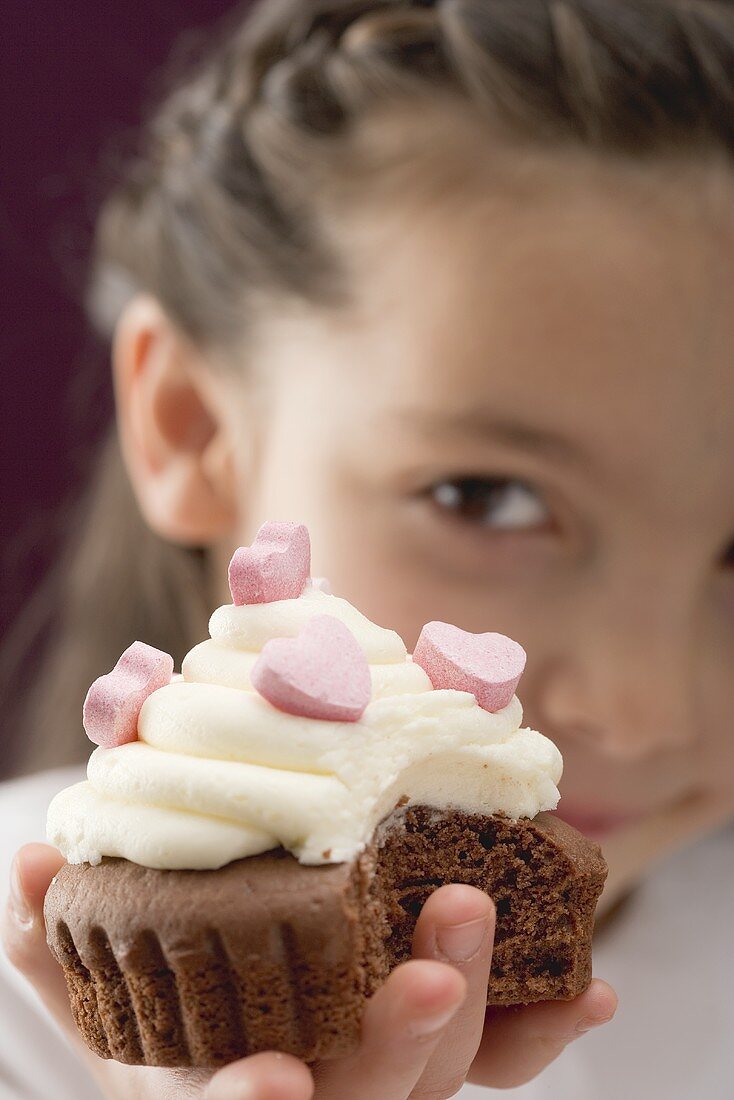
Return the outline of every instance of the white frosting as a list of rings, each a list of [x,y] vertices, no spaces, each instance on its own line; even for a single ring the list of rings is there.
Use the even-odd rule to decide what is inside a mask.
[[[521,728],[522,709],[517,698],[495,715],[482,710],[468,692],[433,690],[425,672],[411,661],[399,636],[370,622],[344,600],[308,587],[300,598],[267,604],[219,607],[210,620],[211,640],[195,646],[183,661],[183,677],[156,691],[143,704],[138,723],[138,741],[112,749],[96,748],[89,761],[87,780],[58,793],[49,807],[47,835],[71,863],[98,863],[103,856],[120,856],[152,868],[212,868],[283,845],[305,865],[353,859],[369,840],[377,824],[400,800],[484,814],[503,813],[514,819],[556,807],[563,760],[554,744],[536,731]],[[342,723],[300,718],[277,710],[252,690],[249,675],[261,647],[271,637],[297,635],[312,614],[333,614],[349,627],[367,654],[373,680],[373,697],[359,723]]]

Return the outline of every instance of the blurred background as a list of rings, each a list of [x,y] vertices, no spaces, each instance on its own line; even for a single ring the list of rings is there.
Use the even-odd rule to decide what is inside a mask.
[[[107,187],[116,151],[124,147],[160,82],[159,70],[174,46],[183,49],[232,6],[225,0],[157,0],[104,4],[96,0],[5,1],[0,19],[5,87],[12,90],[12,110],[4,110],[0,210],[0,261],[2,268],[0,347],[3,386],[0,407],[0,636],[5,638],[53,559],[73,514],[72,505],[88,477],[97,444],[110,417],[112,405],[107,351],[88,329],[83,310],[86,263],[96,208]],[[0,704],[0,779],[13,771],[14,730],[4,698]]]

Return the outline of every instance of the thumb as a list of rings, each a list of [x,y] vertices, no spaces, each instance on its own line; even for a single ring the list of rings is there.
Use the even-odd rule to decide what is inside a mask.
[[[64,864],[64,859],[57,850],[46,844],[34,843],[23,846],[14,858],[10,874],[10,890],[7,904],[0,920],[3,947],[12,965],[27,978],[55,1019],[76,1042],[80,1042],[78,1031],[73,1021],[66,984],[62,969],[52,955],[47,943],[43,909],[45,896],[52,879]]]

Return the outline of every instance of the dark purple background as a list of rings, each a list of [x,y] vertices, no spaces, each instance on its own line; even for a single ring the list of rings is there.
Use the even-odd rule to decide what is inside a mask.
[[[109,149],[140,119],[141,107],[156,89],[155,74],[183,31],[205,26],[234,5],[226,0],[166,0],[105,4],[95,0],[34,0],[7,0],[3,7],[3,93],[0,222],[0,262],[2,266],[0,333],[1,404],[0,409],[0,630],[4,631],[43,570],[46,557],[68,513],[68,503],[87,474],[94,443],[110,416],[111,404],[107,350],[88,334],[82,308],[85,265],[94,210],[108,180]]]
[[[99,202],[113,183],[117,149],[130,149],[145,109],[161,88],[163,67],[174,49],[206,34],[211,23],[237,6],[228,0],[131,0],[109,4],[94,0],[6,0],[0,7],[0,49],[3,83],[0,150],[0,645],[3,696],[0,700],[0,778],[13,772],[19,728],[16,708],[34,677],[42,649],[7,633],[12,624],[24,625],[23,606],[46,572],[74,518],[73,504],[88,480],[96,449],[113,412],[108,348],[91,331],[84,315],[83,302],[92,230]],[[8,669],[2,664],[11,652],[24,654],[21,667]]]

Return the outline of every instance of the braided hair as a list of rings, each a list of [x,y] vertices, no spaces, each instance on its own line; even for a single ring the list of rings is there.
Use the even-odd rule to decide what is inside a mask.
[[[248,292],[272,289],[316,299],[332,296],[343,283],[337,276],[337,260],[319,229],[315,206],[322,182],[351,159],[343,153],[369,112],[443,97],[460,100],[495,130],[550,147],[574,145],[632,157],[712,150],[734,152],[734,2],[727,0],[314,0],[264,0],[247,19],[235,14],[218,44],[186,76],[153,114],[140,155],[131,161],[102,214],[91,300],[101,325],[109,329],[119,311],[121,295],[141,286],[156,295],[182,329],[201,341],[225,341],[247,325]],[[114,286],[118,297],[103,293]]]
[[[140,289],[156,297],[176,325],[203,348],[245,337],[262,294],[294,295],[317,302],[335,301],[349,289],[322,213],[331,181],[350,174],[358,189],[371,165],[356,158],[366,121],[404,105],[414,118],[430,117],[429,105],[454,103],[486,128],[490,152],[497,135],[549,148],[583,148],[622,158],[731,156],[734,151],[734,0],[263,0],[255,10],[235,9],[199,58],[193,57],[152,114],[137,150],[118,171],[116,185],[100,210],[88,301],[92,320],[109,337],[126,300]],[[109,668],[133,637],[142,637],[179,659],[205,632],[211,599],[206,551],[169,545],[152,533],[139,514],[113,435],[108,442],[66,559],[61,564],[55,643],[23,719],[11,722],[18,748],[11,768],[15,771],[84,759],[87,747],[78,723],[81,702],[89,682]],[[11,664],[0,677],[11,691],[46,621],[34,611],[6,641]],[[41,591],[35,610],[53,605]]]

